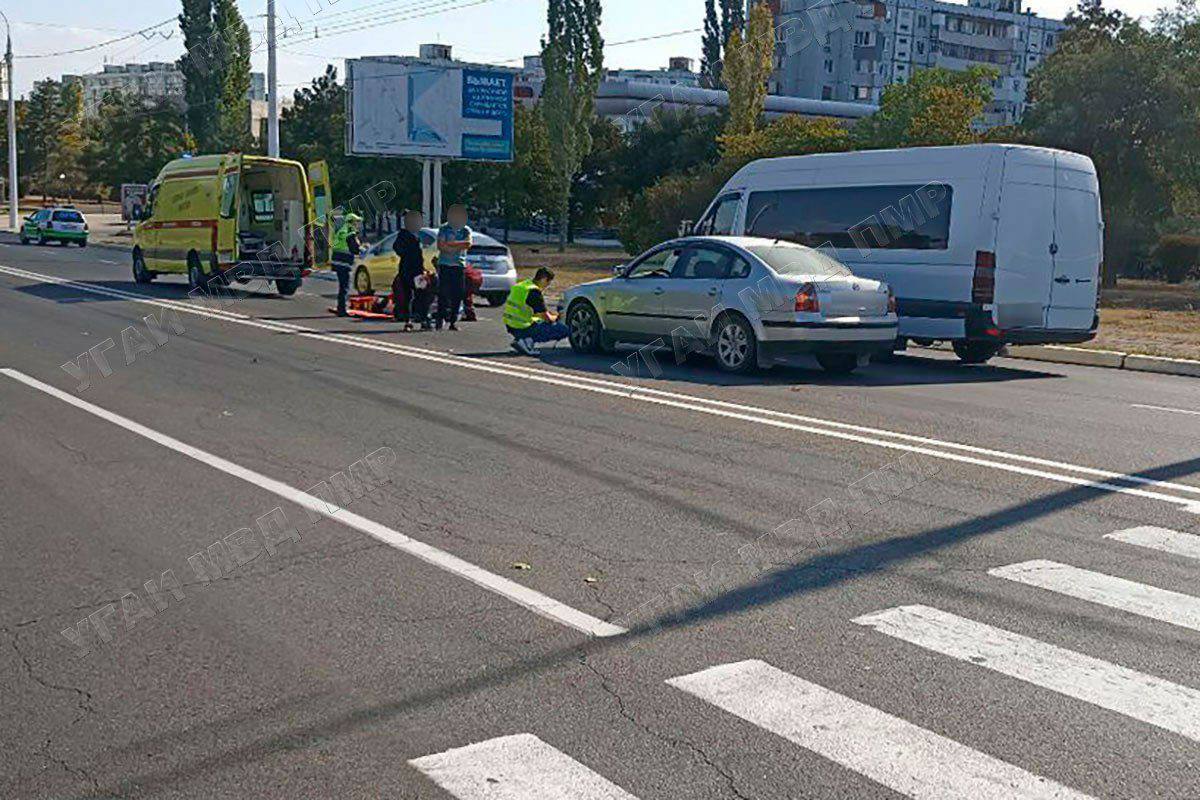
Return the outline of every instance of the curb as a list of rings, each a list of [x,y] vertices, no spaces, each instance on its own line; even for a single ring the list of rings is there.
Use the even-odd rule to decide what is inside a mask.
[[[1071,364],[1190,377],[1200,377],[1200,361],[1136,354],[1105,350],[1053,345],[1039,346],[1008,346],[1002,355],[1012,358],[1058,363]]]

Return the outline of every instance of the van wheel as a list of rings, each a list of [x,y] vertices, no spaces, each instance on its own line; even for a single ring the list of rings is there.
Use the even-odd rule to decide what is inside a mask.
[[[851,374],[858,366],[858,357],[852,353],[818,353],[815,358],[826,373],[837,375]]]
[[[141,284],[147,284],[153,281],[156,276],[156,273],[149,271],[146,267],[143,255],[139,250],[133,254],[133,274],[135,282]]]
[[[990,342],[955,340],[952,344],[954,352],[964,364],[981,364],[986,362],[998,353],[1003,345]]]
[[[715,342],[714,349],[718,367],[723,371],[735,374],[744,374],[753,371],[757,364],[757,341],[753,330],[744,318],[735,314],[724,314],[716,323],[714,334]]]
[[[358,294],[365,295],[373,294],[373,290],[370,275],[365,267],[361,266],[355,271],[354,282],[354,287]]]
[[[189,290],[194,291],[205,287],[206,282],[199,256],[193,252],[189,254],[187,261],[187,273]]]
[[[23,245],[28,245],[30,241],[28,237],[23,234],[20,237],[20,243]]]
[[[295,294],[301,286],[301,279],[297,279],[287,280],[277,279],[275,283],[278,294],[285,297],[289,297]]]

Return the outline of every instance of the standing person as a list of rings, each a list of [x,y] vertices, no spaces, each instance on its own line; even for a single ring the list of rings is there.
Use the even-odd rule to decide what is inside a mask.
[[[415,284],[416,278],[424,273],[424,256],[419,237],[420,231],[424,224],[424,217],[420,211],[407,211],[403,217],[403,227],[396,236],[393,249],[399,258],[398,272],[392,286],[395,320],[405,322],[404,331],[413,330],[414,311],[421,311],[422,304],[416,303],[417,288]],[[427,304],[418,316],[424,328],[428,323],[426,316],[428,309]]]
[[[558,316],[547,309],[544,292],[554,279],[554,273],[545,268],[540,268],[532,279],[518,282],[509,293],[503,313],[503,319],[508,331],[513,338],[512,347],[519,353],[527,355],[538,355],[537,343],[560,340],[568,337],[570,332],[567,326],[557,321]]]
[[[346,215],[342,224],[334,235],[331,249],[334,269],[338,279],[337,316],[349,316],[347,309],[347,299],[354,260],[361,250],[358,232],[358,226],[363,218],[352,212]]]
[[[448,209],[447,217],[448,221],[438,232],[438,316],[436,327],[441,330],[443,322],[448,323],[449,330],[457,330],[458,313],[466,292],[466,255],[472,244],[472,230],[467,226],[468,218],[466,206],[455,204]]]

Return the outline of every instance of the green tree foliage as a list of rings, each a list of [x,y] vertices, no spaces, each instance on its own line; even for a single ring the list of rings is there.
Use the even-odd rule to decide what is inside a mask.
[[[746,5],[745,0],[721,0],[721,35],[723,44],[728,42],[734,31],[742,31],[746,25],[746,18],[745,11]]]
[[[772,13],[766,3],[759,3],[751,11],[748,25],[744,31],[740,28],[733,29],[728,38],[722,74],[729,93],[729,117],[726,135],[748,135],[757,128],[764,109],[767,92],[767,82],[773,69],[775,38]]]
[[[660,110],[626,136],[622,153],[619,160],[621,189],[630,197],[638,195],[666,175],[693,170],[703,165],[715,163],[721,157],[717,139],[728,118],[724,113],[701,114],[689,109],[677,110]]]
[[[621,189],[622,168],[627,150],[623,134],[611,120],[594,116],[590,131],[593,143],[591,151],[584,159],[572,185],[570,237],[573,242],[576,232],[581,229],[602,226],[606,227],[617,225],[623,205],[623,193]]]
[[[700,71],[703,84],[707,87],[714,88],[721,86],[721,66],[722,52],[725,41],[716,9],[716,0],[705,0],[705,15],[702,42],[702,54]]]
[[[854,144],[853,132],[843,123],[829,118],[808,118],[797,116],[785,116],[749,134],[724,137],[722,141],[726,160],[731,164],[739,167],[756,159],[830,152],[838,152],[852,149]]]
[[[733,172],[723,164],[708,165],[686,173],[679,173],[666,176],[632,201],[629,211],[622,218],[619,234],[622,243],[630,253],[639,253],[653,245],[679,235],[681,221],[696,221]]]
[[[214,0],[213,19],[217,34],[215,47],[220,68],[216,78],[220,82],[216,87],[219,93],[219,113],[216,145],[219,150],[248,150],[252,145],[249,127],[250,109],[248,94],[251,82],[251,39],[249,30],[234,0]]]
[[[106,96],[87,123],[87,141],[82,160],[91,182],[110,189],[110,195],[123,183],[149,183],[166,163],[194,149],[195,143],[184,131],[184,121],[177,108],[167,102],[148,106],[142,99],[113,92]]]
[[[202,149],[215,141],[218,129],[217,109],[220,98],[220,87],[219,76],[216,70],[217,60],[213,50],[214,35],[213,0],[182,0],[182,12],[179,17],[185,52],[177,63],[184,77],[185,96],[188,130]]]
[[[858,145],[864,149],[969,144],[980,140],[979,134],[972,126],[993,96],[992,83],[998,74],[993,67],[976,66],[964,71],[952,71],[941,67],[915,71],[909,82],[893,84],[884,90],[878,113],[856,123],[854,130]]]
[[[1152,31],[1119,12],[1106,10],[1099,0],[1085,0],[1067,20],[1069,27],[1055,52],[1035,71],[1030,84],[1030,107],[1022,124],[1029,141],[1087,154],[1097,166],[1105,215],[1105,284],[1112,286],[1119,271],[1131,268],[1140,260],[1149,256],[1164,225],[1172,222],[1177,232],[1190,226],[1177,218],[1180,213],[1195,212],[1191,199],[1200,180],[1200,124],[1200,86],[1195,79],[1197,31],[1194,11],[1175,18],[1163,17]]]
[[[548,36],[543,40],[542,60],[546,75],[541,102],[551,142],[551,155],[555,184],[554,197],[560,229],[560,250],[565,250],[570,216],[570,193],[575,176],[592,147],[591,124],[595,97],[603,72],[603,41],[600,34],[601,9],[600,0],[548,0]]]
[[[19,164],[26,177],[26,188],[45,194],[82,193],[90,188],[87,174],[83,170],[82,157],[86,145],[81,87],[75,82],[62,83],[52,80],[37,82],[26,105],[24,128],[18,131]]]

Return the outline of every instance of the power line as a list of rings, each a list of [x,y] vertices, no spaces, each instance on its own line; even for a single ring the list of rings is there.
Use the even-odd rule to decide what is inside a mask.
[[[159,23],[107,41],[84,47],[62,51],[47,53],[23,55],[16,55],[15,58],[24,59],[35,59],[50,58],[91,51],[112,45],[155,30],[176,21],[174,16]]]
[[[315,35],[297,39],[288,38],[287,42],[291,44],[300,44],[325,38],[330,38],[372,28],[464,9],[490,3],[497,0],[473,0],[473,2],[459,2],[459,0],[439,0],[432,3],[398,12],[390,12],[332,26],[332,32],[328,29],[322,30],[320,25],[314,25]],[[415,13],[418,9],[431,9]]]

